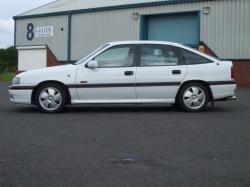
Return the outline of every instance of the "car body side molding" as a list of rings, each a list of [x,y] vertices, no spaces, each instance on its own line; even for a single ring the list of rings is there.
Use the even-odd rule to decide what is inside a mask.
[[[177,86],[181,85],[181,82],[144,82],[142,83],[117,83],[99,84],[71,84],[65,85],[69,88],[96,88],[113,87],[139,87],[158,86]],[[210,82],[206,82],[210,85],[221,85],[236,84],[236,82],[234,81],[208,81]],[[12,90],[31,90],[36,86],[10,86],[9,89]]]

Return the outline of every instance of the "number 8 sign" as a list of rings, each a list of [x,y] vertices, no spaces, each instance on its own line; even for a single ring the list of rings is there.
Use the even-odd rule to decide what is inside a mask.
[[[27,32],[28,30],[27,34],[27,38],[29,41],[33,40],[34,36],[34,31],[33,33],[34,27],[35,26],[31,23],[30,22],[27,26]]]

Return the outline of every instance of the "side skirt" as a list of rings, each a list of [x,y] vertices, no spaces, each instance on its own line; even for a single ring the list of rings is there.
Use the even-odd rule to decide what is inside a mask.
[[[73,100],[71,101],[72,105],[77,104],[109,104],[118,103],[116,104],[125,103],[129,103],[133,104],[140,103],[160,103],[173,104],[175,103],[175,99],[128,99],[124,100]]]

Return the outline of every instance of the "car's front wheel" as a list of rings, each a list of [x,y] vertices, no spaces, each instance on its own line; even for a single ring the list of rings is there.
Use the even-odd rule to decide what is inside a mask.
[[[44,112],[51,113],[55,113],[60,112],[65,108],[67,101],[67,94],[65,90],[62,86],[55,84],[47,83],[49,84],[45,84],[38,88],[38,90],[36,96],[36,102],[40,110]]]
[[[207,88],[203,84],[197,83],[190,83],[186,85],[180,90],[180,92],[178,96],[178,103],[180,104],[181,108],[185,110],[185,111],[194,112],[198,112],[203,110],[206,108],[207,104],[209,101],[209,93]]]

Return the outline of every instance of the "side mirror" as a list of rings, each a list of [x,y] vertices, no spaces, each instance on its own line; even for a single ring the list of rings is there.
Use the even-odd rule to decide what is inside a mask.
[[[92,60],[88,62],[87,67],[93,69],[97,68],[98,66],[98,65],[97,61],[93,60]]]

